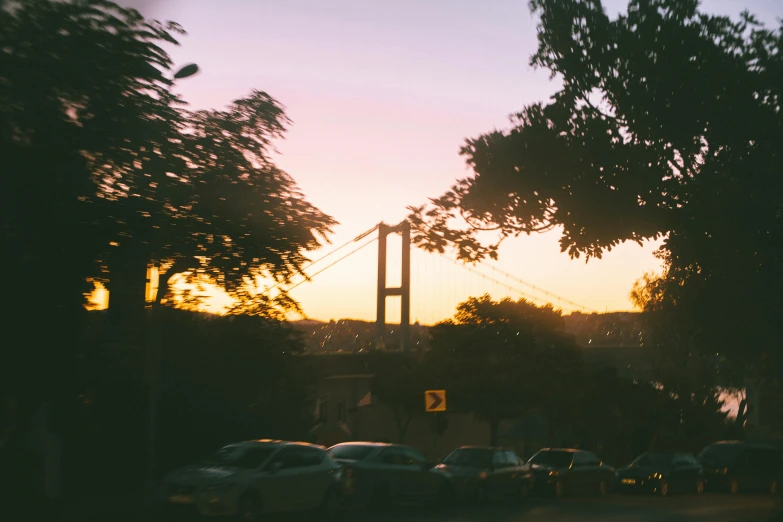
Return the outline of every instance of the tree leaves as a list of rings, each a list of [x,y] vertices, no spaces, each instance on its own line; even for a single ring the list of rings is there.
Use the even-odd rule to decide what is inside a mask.
[[[437,252],[454,245],[460,258],[475,261],[494,254],[498,243],[478,241],[482,229],[496,227],[500,238],[556,228],[562,230],[561,246],[572,256],[597,257],[623,241],[641,242],[670,232],[692,197],[691,182],[704,172],[704,164],[721,151],[747,149],[749,143],[770,142],[770,133],[780,133],[779,87],[770,81],[779,74],[779,45],[773,32],[762,30],[749,15],[738,22],[696,12],[696,1],[648,0],[631,2],[628,13],[610,21],[599,1],[572,0],[564,2],[531,2],[531,9],[540,16],[538,52],[530,59],[533,65],[546,68],[561,79],[564,87],[547,103],[528,106],[517,114],[514,128],[496,131],[467,140],[462,152],[474,175],[455,184],[449,192],[422,207],[411,207],[416,242]]]
[[[4,179],[3,230],[11,248],[48,265],[55,254],[81,264],[68,272],[73,279],[102,281],[112,292],[112,305],[143,307],[143,275],[147,264],[170,265],[179,270],[200,270],[235,297],[247,297],[257,275],[285,282],[300,272],[309,251],[318,248],[327,238],[336,222],[307,201],[292,178],[272,163],[273,141],[282,137],[289,122],[281,105],[267,93],[254,91],[222,110],[188,112],[172,89],[171,60],[162,45],[178,43],[175,38],[185,32],[176,24],[146,20],[137,12],[106,1],[70,3],[40,0],[12,3],[2,14],[0,65],[0,148],[9,176]],[[52,248],[47,244],[55,222],[71,229],[55,233],[62,245]],[[263,305],[296,307],[296,303],[283,295]],[[81,292],[70,291],[73,304],[81,302]],[[43,265],[30,273],[45,273]]]
[[[498,244],[509,236],[556,228],[561,231],[560,248],[574,258],[599,258],[621,242],[665,238],[658,255],[665,262],[665,273],[655,283],[655,294],[643,296],[645,311],[669,308],[667,328],[689,328],[682,335],[695,336],[692,347],[706,353],[719,351],[731,358],[759,360],[760,352],[780,351],[783,304],[783,186],[781,90],[783,86],[783,29],[766,29],[746,11],[737,20],[699,12],[695,0],[632,0],[624,14],[610,20],[599,0],[568,0],[560,2],[533,0],[530,7],[539,18],[538,49],[530,64],[549,70],[563,85],[550,100],[525,107],[516,115],[513,127],[466,140],[462,153],[474,173],[425,206],[411,207],[414,240],[426,249],[442,252],[453,246],[461,259],[474,262],[497,255]],[[484,229],[495,227],[496,239],[488,239]]]

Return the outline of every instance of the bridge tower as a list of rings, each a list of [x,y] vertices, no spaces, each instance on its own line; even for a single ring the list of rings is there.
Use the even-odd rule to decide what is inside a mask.
[[[401,300],[400,335],[400,349],[404,352],[410,350],[410,223],[405,220],[394,227],[381,222],[378,226],[378,255],[377,288],[376,344],[377,347],[382,345],[386,330],[386,298],[390,296],[400,296]],[[387,259],[387,236],[392,233],[399,233],[402,238],[401,287],[387,287],[386,277]]]

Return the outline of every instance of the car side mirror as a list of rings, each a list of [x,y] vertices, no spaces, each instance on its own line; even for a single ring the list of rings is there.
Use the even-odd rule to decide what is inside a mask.
[[[282,463],[279,461],[270,464],[268,471],[271,475],[276,473],[282,469]]]

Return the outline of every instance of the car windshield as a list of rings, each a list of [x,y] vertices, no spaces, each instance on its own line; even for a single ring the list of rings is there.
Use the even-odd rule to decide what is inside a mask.
[[[573,453],[564,451],[541,451],[532,457],[529,462],[535,464],[553,467],[564,468],[570,466],[573,457]]]
[[[443,462],[444,464],[451,465],[482,468],[488,467],[491,461],[491,451],[487,449],[473,448],[466,448],[462,449],[458,449],[451,453]]]
[[[739,444],[716,444],[707,447],[699,454],[698,459],[701,462],[711,466],[720,467],[730,466],[734,461],[741,448]]]
[[[661,453],[649,452],[641,455],[634,460],[630,465],[630,467],[666,467],[670,465],[674,457],[674,454],[668,453]]]
[[[224,447],[219,450],[208,459],[207,463],[211,465],[229,467],[248,469],[255,469],[262,465],[276,450],[278,446],[259,444],[257,445],[232,445]]]
[[[340,445],[330,448],[329,452],[332,457],[336,459],[360,461],[367,457],[375,448],[374,446],[355,444],[347,444],[345,445]]]

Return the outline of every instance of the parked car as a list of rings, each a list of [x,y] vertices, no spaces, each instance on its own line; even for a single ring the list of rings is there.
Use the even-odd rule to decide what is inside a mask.
[[[758,443],[735,441],[720,441],[707,446],[698,456],[698,460],[702,464],[705,474],[707,489],[714,491],[727,491],[731,493],[746,492],[768,492],[776,495],[783,479],[783,458],[777,448],[771,445]]]
[[[534,483],[536,490],[545,493],[551,493],[559,497],[566,494],[583,493],[592,493],[600,495],[604,495],[613,484],[615,475],[615,469],[607,465],[593,452],[576,449],[564,448],[545,448],[536,453],[528,462],[531,466],[535,478]]]
[[[673,492],[689,492],[701,494],[705,488],[702,467],[693,455],[689,453],[659,452],[646,452],[639,456],[628,466],[617,471],[617,479],[616,484],[620,491],[628,492],[632,491],[654,493],[664,497]]]
[[[331,457],[343,467],[346,479],[346,501],[353,504],[378,506],[382,507],[397,501],[448,501],[453,491],[452,485],[447,475],[440,472],[417,451],[410,447],[398,444],[367,442],[349,442],[335,445],[328,449]]]
[[[164,478],[161,488],[162,500],[167,507],[181,509],[205,516],[233,516],[246,521],[260,520],[265,513],[306,511],[320,509],[328,517],[338,509],[343,493],[343,472],[339,464],[332,459],[323,447],[304,443],[267,440],[259,440],[236,443],[223,447],[204,462],[175,470]]]
[[[450,477],[457,493],[464,498],[470,498],[480,501],[484,501],[491,497],[502,496],[507,497],[526,498],[532,487],[533,477],[530,467],[512,450],[506,448],[465,446],[455,450],[442,461],[436,468]]]

